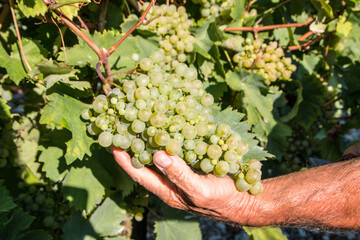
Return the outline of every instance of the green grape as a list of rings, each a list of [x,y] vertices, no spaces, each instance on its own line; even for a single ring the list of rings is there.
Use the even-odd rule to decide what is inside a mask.
[[[235,184],[237,189],[242,192],[244,192],[250,190],[251,186],[251,185],[244,180],[245,179],[239,178],[237,179]]]
[[[201,97],[201,104],[207,107],[213,104],[214,103],[214,99],[212,95],[207,93],[205,94]]]
[[[147,87],[149,85],[150,81],[148,76],[146,75],[140,75],[136,77],[135,80],[137,87]]]
[[[236,150],[240,155],[244,155],[248,152],[249,148],[248,144],[245,142],[241,141],[240,143],[239,141],[238,148],[237,146]]]
[[[136,153],[140,153],[144,151],[145,149],[145,144],[143,140],[137,138],[135,139],[131,142],[131,148],[132,152]]]
[[[255,159],[253,159],[248,162],[249,166],[250,169],[259,170],[260,170],[262,165],[261,162]]]
[[[212,172],[214,168],[214,165],[211,164],[211,160],[207,158],[206,158],[202,160],[201,159],[200,166],[201,170],[206,173]]]
[[[193,151],[189,151],[185,153],[185,159],[188,163],[192,163],[192,162],[196,161],[197,157],[197,156]]]
[[[230,167],[229,172],[229,173],[234,174],[236,174],[240,169],[240,165],[237,163],[229,163],[229,169]]]
[[[183,144],[184,148],[187,150],[193,150],[195,147],[195,141],[193,140],[185,140]]]
[[[261,172],[259,170],[251,169],[246,173],[245,178],[245,179],[248,183],[252,184],[260,181],[261,177]]]
[[[161,112],[154,112],[150,117],[149,119],[152,126],[157,127],[159,128],[164,126],[166,122],[167,119],[165,114]]]
[[[216,164],[215,168],[216,172],[221,175],[224,175],[228,173],[230,169],[229,163],[225,161],[220,161]]]
[[[44,218],[43,221],[43,226],[47,228],[51,228],[55,223],[55,220],[53,216],[48,216]]]
[[[99,113],[103,113],[107,110],[108,106],[108,102],[106,96],[104,95],[98,95],[95,99],[92,105],[95,112]]]
[[[225,152],[224,156],[224,160],[230,163],[232,163],[236,162],[239,158],[239,156],[237,152],[233,150],[229,150]]]
[[[144,167],[144,164],[141,163],[138,158],[132,157],[132,165],[136,168],[138,169]]]
[[[145,100],[149,98],[150,96],[150,92],[148,88],[143,86],[141,86],[135,90],[134,94],[136,99],[141,99]]]
[[[225,138],[229,136],[231,132],[231,129],[229,125],[227,124],[221,123],[223,124],[219,124],[216,129],[216,132],[219,137]]]
[[[142,151],[144,152],[140,153],[139,158],[140,163],[145,164],[143,165],[147,164],[150,164],[152,161],[152,155],[151,153],[147,151]]]
[[[155,136],[157,129],[155,127],[151,126],[147,129],[147,132],[148,136],[152,137]]]
[[[220,146],[218,145],[213,144],[209,146],[208,145],[207,152],[207,156],[208,154],[209,158],[214,159],[218,159],[220,158],[222,154],[222,150]]]
[[[201,156],[206,154],[207,150],[207,145],[206,143],[202,141],[197,141],[199,142],[196,142],[195,146],[194,151],[196,154]]]
[[[138,113],[138,119],[143,122],[148,122],[152,113],[151,109],[147,108],[143,108],[139,110]]]
[[[261,182],[257,182],[253,184],[252,184],[249,190],[251,194],[255,195],[259,195],[263,190],[263,186]]]
[[[150,71],[153,67],[153,62],[152,60],[148,58],[145,58],[141,60],[139,64],[140,64],[140,68],[145,71]]]
[[[127,109],[126,110],[125,114],[124,116],[127,121],[131,121],[131,122],[135,120],[137,118],[138,110],[136,107],[131,107]]]
[[[181,150],[181,144],[177,141],[173,139],[170,139],[165,148],[166,151],[171,155],[178,155]]]
[[[185,139],[190,140],[194,139],[195,138],[197,134],[197,130],[194,126],[188,125],[187,125],[182,128],[182,135],[183,135]]]
[[[100,133],[100,134],[98,138],[99,144],[103,147],[109,147],[112,143],[112,139],[113,137],[111,133],[109,132],[104,132]]]
[[[140,133],[144,131],[145,129],[145,123],[137,119],[136,119],[132,122],[131,127],[132,131],[136,133]]]
[[[160,130],[162,131],[157,131],[154,137],[155,142],[160,146],[166,146],[170,140],[170,136],[166,131]]]
[[[81,117],[85,120],[90,120],[90,119],[92,115],[90,111],[88,110],[90,109],[84,109],[81,113]]]

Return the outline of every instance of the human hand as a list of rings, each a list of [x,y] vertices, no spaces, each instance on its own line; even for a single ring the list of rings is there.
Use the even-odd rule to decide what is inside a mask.
[[[227,222],[235,222],[242,225],[247,225],[252,207],[252,201],[254,197],[246,192],[239,192],[236,188],[233,180],[228,176],[223,178],[219,178],[211,174],[205,175],[199,175],[193,172],[183,159],[177,156],[168,155],[165,151],[159,151],[154,154],[153,161],[155,165],[164,175],[160,174],[149,168],[145,167],[138,169],[134,167],[131,162],[131,157],[124,151],[113,146],[112,150],[116,161],[130,176],[134,180],[162,199],[165,203],[172,207],[189,211]]]

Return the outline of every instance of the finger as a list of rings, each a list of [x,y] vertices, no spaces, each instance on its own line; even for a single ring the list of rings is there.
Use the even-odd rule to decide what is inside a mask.
[[[159,151],[154,154],[153,159],[154,164],[156,165],[158,169],[164,173],[169,179],[172,182],[178,187],[188,194],[193,195],[190,193],[197,193],[205,189],[203,188],[199,189],[199,183],[204,180],[200,176],[193,172],[189,166],[185,162],[185,161],[178,156],[169,155],[164,151]]]
[[[113,146],[112,151],[116,161],[129,175],[132,179],[140,184],[153,193],[158,196],[165,202],[169,205],[175,207],[185,209],[185,206],[181,202],[175,188],[169,184],[166,180],[154,171],[146,167],[138,169],[133,166],[131,162],[131,158],[128,153],[118,148],[114,147]]]

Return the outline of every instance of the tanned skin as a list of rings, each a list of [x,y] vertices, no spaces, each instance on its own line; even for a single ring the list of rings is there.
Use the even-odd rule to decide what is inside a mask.
[[[270,225],[277,226],[289,226],[318,228],[327,230],[332,229],[344,229],[353,230],[360,229],[360,158],[353,159],[348,161],[331,164],[274,178],[263,180],[264,190],[258,197],[245,192],[240,192],[236,189],[234,180],[229,177],[219,178],[211,174],[205,175],[199,175],[193,172],[181,157],[168,155],[165,151],[159,151],[154,154],[153,161],[160,173],[146,167],[137,169],[132,166],[130,156],[124,151],[113,147],[113,153],[116,161],[134,180],[155,194],[171,207],[177,208],[189,211],[221,221],[242,226],[266,226]]]

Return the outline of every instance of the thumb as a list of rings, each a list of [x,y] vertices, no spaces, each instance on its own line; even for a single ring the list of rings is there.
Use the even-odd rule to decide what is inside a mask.
[[[185,192],[195,191],[195,184],[199,183],[200,179],[200,176],[194,173],[184,160],[177,156],[170,155],[164,151],[157,151],[153,157],[153,161],[157,168],[167,176],[170,181],[174,183],[174,184]]]

